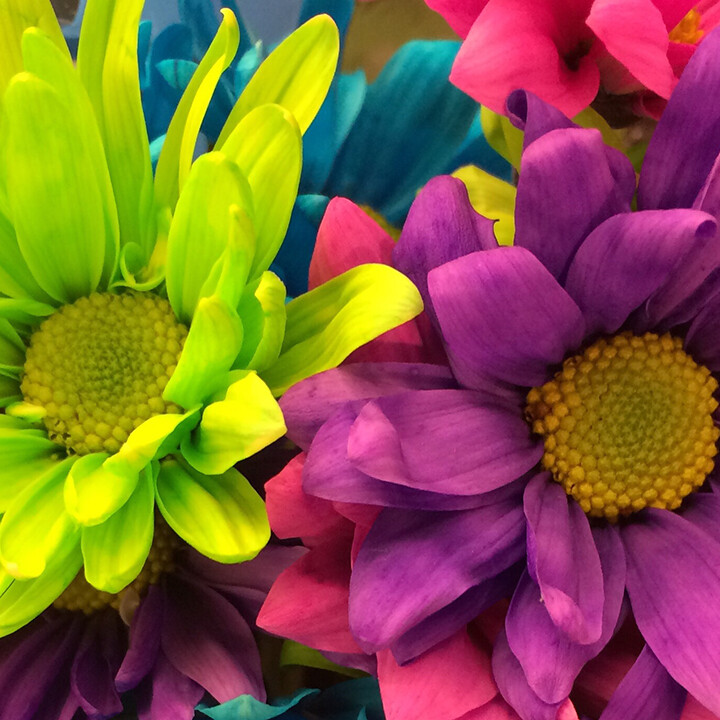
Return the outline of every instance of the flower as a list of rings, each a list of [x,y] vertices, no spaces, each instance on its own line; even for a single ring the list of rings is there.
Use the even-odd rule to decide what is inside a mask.
[[[122,693],[133,689],[133,706],[141,720],[191,720],[195,706],[206,692],[222,703],[246,692],[261,701],[265,698],[258,650],[252,634],[258,609],[274,577],[303,551],[297,548],[268,547],[250,562],[231,566],[221,565],[201,556],[178,539],[167,526],[160,522],[149,560],[139,578],[119,596],[97,591],[80,574],[50,608],[24,628],[0,640],[0,686],[3,690],[3,714],[18,720],[58,720],[71,717],[112,717],[123,711]]]
[[[320,220],[330,197],[345,196],[362,205],[394,227],[402,223],[417,190],[434,175],[453,171],[462,164],[475,163],[500,176],[509,178],[509,166],[492,151],[483,137],[475,102],[452,86],[447,79],[460,43],[450,41],[412,41],[397,51],[375,81],[368,85],[362,72],[335,75],[327,98],[304,138],[304,163],[298,197],[286,238],[273,265],[286,284],[291,297],[307,290],[308,266]],[[181,3],[182,25],[172,25],[156,38],[149,50],[147,83],[143,93],[151,137],[159,148],[174,94],[183,90],[196,65],[194,60],[205,51],[212,37],[209,30],[215,24],[213,2]],[[202,129],[211,143],[218,137],[224,119],[266,53],[262,43],[252,44],[252,30],[242,33],[241,55],[220,82]],[[300,10],[300,23],[321,10],[332,15],[341,30],[341,43],[352,13],[353,3],[349,0],[317,3],[306,1]]]
[[[625,593],[646,645],[603,715],[603,720],[646,715],[640,688],[650,688],[654,705],[677,717],[688,691],[711,712],[719,714],[716,653],[720,632],[712,598],[720,597],[719,503],[713,474],[717,444],[717,308],[720,271],[715,218],[715,191],[720,143],[716,119],[720,33],[709,34],[682,77],[647,151],[634,212],[635,174],[625,156],[603,145],[598,131],[576,128],[563,114],[526,92],[513,93],[508,102],[509,115],[526,131],[518,188],[514,247],[498,247],[490,222],[472,211],[462,184],[450,178],[435,179],[418,195],[393,254],[393,263],[417,283],[451,365],[360,363],[330,371],[295,386],[281,401],[290,437],[305,453],[301,488],[315,501],[373,506],[377,519],[365,511],[365,531],[353,534],[353,564],[340,554],[348,585],[349,638],[367,653],[389,653],[404,667],[460,630],[501,593],[513,594],[504,629],[495,642],[492,671],[501,693],[522,718],[562,718],[577,673],[607,644],[617,628]],[[259,619],[269,630],[286,601],[273,587]],[[311,563],[305,560],[285,572],[298,574]]]
[[[442,15],[465,40],[450,75],[454,83],[494,111],[503,113],[505,99],[510,92],[522,86],[572,117],[591,104],[601,92],[616,95],[635,94],[635,113],[655,117],[659,115],[677,80],[701,40],[720,21],[720,7],[715,0],[672,2],[649,0],[619,3],[608,0],[585,0],[578,2],[563,0],[544,0],[537,2],[494,0],[427,0],[427,4]]]
[[[38,0],[31,9],[14,0],[0,10],[9,48],[0,62],[0,85],[3,95],[0,309],[0,394],[5,411],[0,417],[2,491],[0,533],[1,582],[0,633],[8,634],[36,616],[60,594],[84,564],[86,579],[98,589],[115,593],[134,579],[146,560],[153,533],[155,503],[172,529],[202,554],[224,563],[251,559],[267,543],[269,532],[263,501],[232,465],[283,435],[286,426],[274,397],[301,378],[338,363],[359,345],[420,311],[420,297],[407,279],[383,266],[359,268],[285,305],[285,286],[268,268],[284,236],[296,194],[301,162],[301,135],[322,102],[335,68],[338,40],[333,21],[321,15],[305,24],[266,60],[235,105],[215,150],[192,161],[198,129],[212,91],[239,44],[237,23],[229,11],[175,111],[153,179],[140,99],[136,54],[140,0],[131,4],[91,0],[86,8],[75,69],[48,0]]]

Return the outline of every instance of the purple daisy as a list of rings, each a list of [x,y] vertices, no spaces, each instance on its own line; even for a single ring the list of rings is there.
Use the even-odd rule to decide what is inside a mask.
[[[601,652],[630,608],[647,645],[603,714],[602,720],[679,718],[688,691],[713,712],[720,715],[720,497],[712,491],[718,432],[717,374],[720,370],[720,240],[715,232],[720,197],[720,33],[714,32],[704,41],[679,82],[648,149],[633,212],[637,179],[626,157],[603,145],[599,132],[580,128],[529,93],[515,92],[507,103],[512,120],[526,131],[518,191],[514,247],[497,247],[491,222],[473,212],[462,184],[450,178],[436,178],[418,195],[393,255],[393,264],[417,283],[449,358],[450,368],[417,364],[359,364],[323,373],[292,388],[282,401],[290,436],[307,454],[302,481],[305,492],[330,500],[384,507],[365,538],[358,542],[350,582],[350,630],[365,653],[390,648],[398,662],[408,662],[456,631],[505,593],[513,597],[492,657],[496,681],[506,699],[526,720],[556,719],[583,664]]]
[[[63,720],[112,717],[123,711],[122,693],[132,689],[139,720],[191,720],[197,703],[207,693],[220,703],[246,693],[264,702],[265,698],[258,650],[253,634],[256,616],[273,580],[304,551],[295,548],[267,547],[254,560],[238,565],[221,565],[202,556],[180,541],[165,525],[156,525],[156,534],[147,563],[136,580],[117,596],[94,589],[80,574],[52,606],[30,624],[0,640],[0,691],[3,697],[0,717],[15,720]]]

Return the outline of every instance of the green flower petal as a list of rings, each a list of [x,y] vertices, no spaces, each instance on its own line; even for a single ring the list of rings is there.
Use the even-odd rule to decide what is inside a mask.
[[[68,458],[57,463],[34,483],[20,492],[10,504],[0,523],[0,556],[4,567],[14,577],[22,579],[35,578],[42,575],[49,557],[77,541],[78,529],[72,518],[65,512],[63,496],[63,484],[76,458]]]
[[[0,464],[0,513],[5,512],[13,499],[21,492],[58,463],[54,456],[58,450],[58,446],[47,438],[43,431],[27,429],[27,424],[7,416],[1,416],[5,422],[13,420],[18,423],[18,427],[6,426],[0,428],[0,456],[3,460]]]
[[[137,486],[127,502],[105,522],[99,525],[82,528],[81,545],[85,568],[85,577],[90,584],[101,590],[112,593],[118,592],[137,577],[148,555],[152,542],[154,518],[154,487],[151,467],[147,466],[142,472]]]
[[[281,410],[269,389],[255,372],[250,372],[243,378],[230,385],[224,398],[207,406],[199,425],[190,437],[185,439],[181,446],[183,456],[198,471],[207,474],[216,475],[224,472],[241,460],[257,452],[284,435],[286,428]]]
[[[20,392],[19,382],[15,379],[0,375],[0,408],[5,407],[22,399]]]
[[[158,162],[155,177],[156,198],[159,206],[174,209],[180,192],[189,174],[200,126],[222,72],[229,66],[237,51],[239,43],[239,30],[236,18],[230,10],[222,9],[223,20],[217,33],[184,92],[170,123]],[[166,229],[161,227],[161,233]]]
[[[290,302],[287,306],[287,327],[281,354],[274,365],[262,373],[262,377],[277,396],[293,384],[311,375],[336,366],[358,347],[385,332],[413,318],[422,311],[422,301],[418,291],[408,278],[392,268],[384,265],[367,264],[356,267]]]
[[[6,636],[28,623],[48,607],[70,584],[82,566],[82,558],[80,544],[77,540],[64,547],[48,562],[46,570],[38,578],[26,581],[14,580],[7,574],[0,571],[0,636]]]
[[[243,334],[242,324],[237,312],[217,296],[200,298],[177,366],[163,392],[163,398],[184,407],[191,407],[203,401],[219,389],[224,383],[241,346]]]
[[[0,0],[0,46],[3,50],[0,54],[0,98],[12,76],[23,70],[23,63],[21,45],[23,32],[28,28],[35,26],[40,28],[48,34],[57,47],[61,49],[66,57],[70,57],[68,50],[53,7],[49,0]]]
[[[137,56],[138,26],[144,0],[125,0],[121,3],[102,0],[89,0],[83,18],[79,42],[77,64],[79,74],[90,98],[103,135],[108,166],[115,194],[122,243],[137,243],[146,261],[150,255],[156,236],[152,169],[147,132],[142,107]]]
[[[286,292],[284,284],[274,273],[266,271],[260,278],[247,288],[238,306],[238,312],[242,319],[244,334],[242,347],[233,365],[237,369],[250,369],[261,371],[273,364],[278,358],[282,346],[286,324]]]
[[[0,298],[0,318],[15,324],[19,324],[32,326],[39,325],[42,319],[50,315],[55,312],[55,308],[48,304],[29,299]]]
[[[25,362],[25,347],[23,342],[17,332],[8,321],[4,319],[0,319],[0,368],[13,372],[21,370]]]
[[[117,211],[102,138],[90,100],[73,64],[51,41],[47,36],[34,27],[24,34],[22,47],[26,70],[52,86],[70,106],[77,109],[76,118],[82,132],[75,141],[86,145],[89,164],[93,172],[103,214],[105,247],[102,283],[106,287],[114,271],[118,255],[119,233]]]
[[[34,425],[38,425],[47,414],[45,408],[21,400],[21,401],[6,406],[5,411],[6,414],[15,418],[20,419]]]
[[[134,470],[129,464],[117,461],[110,462],[110,457],[105,453],[93,453],[79,458],[67,476],[64,488],[64,501],[66,510],[79,524],[93,526],[104,522],[126,502],[135,489],[138,482],[138,471]]]
[[[244,117],[222,148],[222,153],[236,162],[249,183],[252,193],[254,208],[253,220],[256,234],[256,248],[249,276],[254,279],[267,269],[276,255],[285,236],[298,190],[302,160],[302,140],[300,130],[293,116],[285,109],[277,105],[264,105],[257,108]]]
[[[257,70],[238,99],[219,136],[216,147],[220,149],[243,117],[255,108],[267,103],[275,103],[282,106],[292,113],[303,133],[307,130],[323,102],[330,86],[336,69],[339,51],[339,37],[337,27],[328,15],[319,15],[306,22],[275,48]]]
[[[105,255],[105,224],[102,191],[97,185],[91,145],[83,135],[88,123],[78,108],[73,106],[49,84],[27,73],[21,73],[12,80],[5,94],[5,111],[7,119],[6,162],[8,196],[20,249],[37,282],[50,296],[62,302],[70,302],[97,289],[103,271]]]
[[[177,316],[182,322],[190,323],[203,288],[213,268],[228,246],[231,235],[235,236],[235,242],[241,244],[237,227],[237,216],[229,211],[234,207],[240,208],[247,215],[252,215],[252,194],[248,182],[236,164],[221,153],[213,152],[199,158],[195,163],[178,201],[168,240],[166,278],[168,297]],[[253,252],[254,238],[250,224],[245,244],[248,255]],[[243,269],[239,266],[238,284],[240,291],[244,284]]]
[[[179,460],[165,460],[161,465],[156,486],[156,499],[163,516],[175,532],[199,552],[216,561],[226,563],[240,562],[251,559],[265,546],[271,534],[263,501],[243,476],[233,468],[221,475],[208,476],[199,473]]]

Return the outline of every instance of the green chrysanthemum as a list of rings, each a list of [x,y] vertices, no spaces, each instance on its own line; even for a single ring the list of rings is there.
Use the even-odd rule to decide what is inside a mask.
[[[137,28],[143,0],[88,0],[76,67],[72,64],[49,0],[0,0],[2,118],[0,128],[0,407],[0,562],[0,634],[11,632],[39,613],[63,591],[84,564],[87,581],[103,591],[118,592],[140,572],[152,542],[155,504],[171,527],[197,550],[222,563],[252,558],[267,542],[269,531],[263,502],[233,465],[281,436],[286,429],[275,397],[296,381],[340,363],[354,348],[417,314],[422,307],[417,291],[403,276],[384,266],[362,266],[285,305],[285,286],[268,270],[286,231],[300,176],[301,134],[310,124],[328,89],[337,60],[338,34],[331,20],[323,15],[305,24],[271,54],[233,108],[214,150],[192,161],[200,125],[219,77],[238,49],[238,29],[234,15],[225,10],[220,29],[176,110],[153,178],[138,85]]]

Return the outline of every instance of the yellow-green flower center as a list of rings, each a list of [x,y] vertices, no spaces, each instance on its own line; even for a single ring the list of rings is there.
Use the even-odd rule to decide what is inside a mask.
[[[108,606],[118,610],[125,593],[134,594],[136,601],[143,597],[149,586],[158,582],[163,575],[174,572],[175,567],[174,556],[179,544],[178,538],[165,522],[156,518],[153,540],[146,562],[135,580],[118,593],[110,593],[99,590],[88,583],[82,569],[67,588],[53,603],[55,608],[73,611],[80,611],[89,615]]]
[[[162,392],[177,364],[187,333],[187,328],[178,322],[167,300],[149,293],[102,294],[96,293],[63,307],[45,320],[33,334],[26,355],[21,390],[26,401],[44,409],[44,422],[50,438],[71,452],[80,455],[95,452],[117,452],[132,430],[152,415],[180,412],[179,407],[162,399]]]
[[[543,436],[545,449],[542,464],[589,515],[614,521],[648,506],[669,509],[678,508],[684,497],[701,486],[713,468],[719,430],[715,426],[712,415],[718,404],[712,395],[719,385],[706,367],[697,364],[682,348],[682,340],[667,335],[623,333],[610,338],[598,340],[581,354],[567,359],[551,381],[530,391],[527,397],[527,414],[534,432]]]

